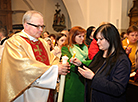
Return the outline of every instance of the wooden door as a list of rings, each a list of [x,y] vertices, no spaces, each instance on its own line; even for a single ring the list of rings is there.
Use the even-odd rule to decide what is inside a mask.
[[[0,27],[5,27],[9,33],[9,31],[12,31],[12,15],[11,4],[11,0],[0,0]]]

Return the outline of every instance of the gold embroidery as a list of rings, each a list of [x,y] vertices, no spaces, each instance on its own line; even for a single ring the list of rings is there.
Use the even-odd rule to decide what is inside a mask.
[[[39,53],[39,55],[41,55],[42,49],[40,49],[38,45],[36,45],[37,49],[34,49],[35,53],[37,50]]]

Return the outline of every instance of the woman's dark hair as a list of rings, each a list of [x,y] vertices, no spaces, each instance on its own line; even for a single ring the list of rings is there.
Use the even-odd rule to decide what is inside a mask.
[[[57,42],[60,38],[64,36],[67,37],[65,34],[61,33],[59,33],[56,38],[56,45],[57,43]]]
[[[51,34],[47,37],[54,37],[52,38],[56,39],[56,35],[55,34]]]
[[[109,70],[111,70],[113,66],[119,57],[120,55],[120,51],[123,51],[125,54],[125,52],[122,46],[120,35],[117,29],[113,24],[109,23],[108,24],[104,24],[97,28],[97,29],[94,34],[94,37],[97,41],[96,35],[97,37],[98,32],[99,33],[108,41],[109,45],[108,51],[107,54],[106,62],[107,62],[104,68],[102,69],[104,70],[108,64],[111,64],[111,69]],[[112,52],[112,51],[114,47],[114,52]],[[110,55],[113,53],[113,54],[111,57]],[[108,75],[110,73],[109,71]]]
[[[43,33],[47,33],[49,36],[49,32],[48,31],[44,31]]]
[[[86,34],[86,38],[87,38],[91,39],[90,38],[91,33],[95,30],[92,30],[96,27],[93,26],[91,26],[87,28]]]
[[[127,33],[123,32],[119,35],[123,38],[125,37],[123,36]]]

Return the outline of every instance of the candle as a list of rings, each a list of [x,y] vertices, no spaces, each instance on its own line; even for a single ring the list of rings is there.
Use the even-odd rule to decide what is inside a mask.
[[[76,54],[76,53],[77,52],[73,51],[74,52],[73,57],[74,58]]]
[[[129,45],[129,40],[127,38],[127,43],[126,50]]]
[[[68,59],[69,59],[66,55],[62,57],[62,64],[66,64]]]
[[[58,98],[58,102],[62,102],[64,89],[65,79],[65,75],[61,75],[60,85],[59,90]],[[68,57],[67,56],[63,56],[62,59],[62,64],[66,64],[68,59]]]
[[[53,47],[55,44],[55,40],[53,40]]]

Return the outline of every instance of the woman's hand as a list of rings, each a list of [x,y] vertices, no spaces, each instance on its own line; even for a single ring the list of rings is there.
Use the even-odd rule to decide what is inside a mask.
[[[132,49],[133,48],[127,47],[125,51],[126,51],[126,54],[130,54]]]
[[[72,63],[77,66],[80,66],[82,63],[80,60],[75,57],[74,59],[73,56],[70,60],[70,63]]]
[[[91,70],[85,67],[84,65],[82,69],[81,67],[78,67],[78,70],[82,76],[84,76],[85,78],[87,78],[87,79],[92,79],[95,74],[94,74],[94,72],[93,72]],[[85,68],[83,69],[83,68]]]

